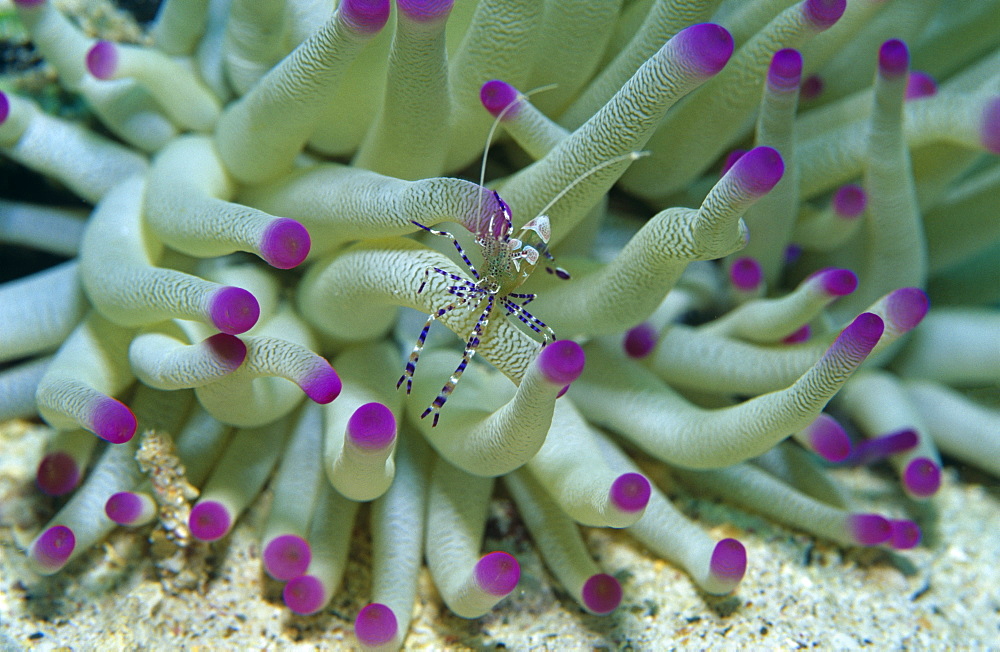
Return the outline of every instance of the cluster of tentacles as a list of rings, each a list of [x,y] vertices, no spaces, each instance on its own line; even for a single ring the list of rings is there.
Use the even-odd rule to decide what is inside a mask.
[[[489,500],[500,477],[553,576],[590,613],[610,613],[622,599],[621,583],[592,560],[578,526],[624,528],[711,594],[733,592],[747,568],[744,546],[734,539],[715,540],[678,510],[632,461],[635,448],[667,465],[670,477],[845,546],[915,547],[921,531],[905,514],[865,514],[823,467],[889,461],[912,499],[931,500],[942,479],[939,451],[1000,474],[1000,346],[1000,229],[995,198],[1000,192],[1000,36],[988,26],[1000,2],[879,1],[573,0],[341,0],[338,8],[292,0],[166,0],[143,46],[88,37],[47,0],[14,0],[23,26],[63,87],[87,101],[100,130],[45,113],[25,95],[0,93],[0,152],[65,187],[93,208],[85,219],[73,210],[14,202],[0,203],[0,237],[9,244],[60,253],[69,261],[0,287],[0,419],[42,417],[52,428],[36,478],[40,491],[66,499],[26,548],[38,573],[54,574],[120,526],[155,528],[183,548],[221,539],[263,490],[274,496],[261,539],[265,572],[285,583],[284,600],[298,614],[322,611],[339,587],[358,504],[369,501],[373,559],[370,604],[357,614],[356,633],[363,646],[396,648],[404,641],[423,562],[448,608],[462,617],[480,617],[516,588],[520,566],[508,552],[481,550]],[[484,323],[471,300],[445,309],[471,280],[450,242],[422,232],[446,221],[476,266],[484,230],[507,202],[517,229],[547,209],[552,246],[573,280],[535,273],[523,286],[535,314],[561,338],[543,348],[533,329],[498,314]],[[495,115],[502,126],[488,193],[466,171],[481,155]],[[420,417],[473,338],[437,427]],[[459,335],[423,331],[419,369],[404,366],[426,314]],[[608,192],[615,185],[634,199],[609,209]],[[395,389],[403,369],[413,378],[412,396]]]

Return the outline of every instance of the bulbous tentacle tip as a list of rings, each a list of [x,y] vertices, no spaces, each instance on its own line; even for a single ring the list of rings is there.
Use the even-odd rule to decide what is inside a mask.
[[[1000,154],[1000,96],[996,96],[987,102],[983,112],[983,117],[980,131],[982,144],[986,150],[994,154]]]
[[[48,0],[14,0],[14,3],[17,7],[26,9],[43,6]]]
[[[326,359],[317,356],[314,368],[304,375],[300,383],[301,388],[312,401],[321,404],[328,404],[337,398],[342,390],[342,381],[337,373]]]
[[[841,344],[856,348],[859,354],[866,356],[877,343],[884,331],[884,323],[880,317],[872,313],[862,313],[846,328],[842,332],[835,341],[834,346]]]
[[[540,371],[546,379],[560,387],[571,383],[578,378],[584,369],[585,361],[585,353],[580,345],[570,340],[557,340],[544,348],[539,354],[538,362]]]
[[[842,16],[846,8],[847,0],[807,0],[803,8],[803,13],[805,17],[816,29],[821,30],[827,29],[836,23]]]
[[[781,342],[785,344],[796,344],[805,342],[810,339],[812,332],[810,324],[804,324],[804,325],[789,335],[783,338]]]
[[[894,290],[887,298],[887,316],[894,327],[904,332],[911,330],[919,324],[928,312],[930,305],[927,293],[918,288],[910,287]]]
[[[142,517],[145,507],[144,501],[139,494],[129,491],[122,491],[112,495],[105,501],[105,514],[110,520],[120,525],[127,526],[134,524]]]
[[[383,645],[392,640],[398,634],[398,624],[397,619],[392,609],[384,604],[376,603],[371,603],[362,608],[357,615],[355,622],[355,634],[362,645],[369,647],[375,647]]]
[[[884,77],[890,79],[896,78],[902,75],[907,74],[909,66],[909,52],[907,46],[902,40],[896,39],[891,39],[884,42],[880,47],[878,55],[878,64],[879,74]]]
[[[785,170],[784,162],[780,154],[776,149],[766,146],[759,146],[749,151],[737,161],[726,175],[735,175],[739,183],[752,195],[763,195],[770,191],[781,179]]]
[[[506,82],[499,80],[492,80],[483,84],[480,90],[480,100],[485,109],[495,117],[500,117],[502,121],[511,119],[517,114],[519,107],[519,94],[516,88]]]
[[[735,260],[730,267],[729,272],[729,277],[733,287],[740,291],[749,292],[756,290],[764,280],[762,267],[759,261],[752,257],[742,257]]]
[[[290,610],[299,615],[312,615],[322,609],[325,603],[324,589],[321,581],[316,577],[309,575],[300,575],[290,580],[285,586],[282,592],[283,601]]]
[[[673,38],[678,39],[686,55],[687,62],[705,76],[713,76],[723,69],[728,62],[734,50],[734,42],[730,32],[720,25],[712,23],[703,23],[690,26],[676,34]]]
[[[98,79],[105,80],[112,79],[118,67],[119,55],[117,46],[112,41],[100,40],[93,44],[86,54],[86,66],[89,73]]]
[[[723,161],[720,172],[720,176],[724,175],[746,154],[748,150],[739,148],[733,150],[728,153]]]
[[[220,539],[228,533],[232,525],[232,518],[227,507],[216,501],[209,500],[200,502],[193,507],[189,515],[188,524],[191,534],[200,541],[211,542]]]
[[[288,218],[278,218],[268,225],[264,232],[260,245],[261,257],[270,265],[279,269],[291,269],[302,263],[308,255],[311,245],[309,233],[303,225],[296,221]]]
[[[343,0],[339,8],[342,13],[342,17],[346,24],[356,31],[368,35],[372,35],[382,30],[388,20],[391,8],[389,0]]]
[[[892,532],[892,527],[887,519],[877,514],[853,514],[848,517],[847,524],[850,536],[857,545],[872,546],[884,543],[890,539]]]
[[[81,476],[79,466],[74,458],[66,452],[60,451],[55,451],[44,456],[40,462],[36,471],[36,485],[41,492],[51,496],[58,496],[67,494],[75,488],[79,482]]]
[[[833,209],[838,216],[845,219],[853,219],[862,215],[867,206],[867,194],[862,187],[856,184],[848,184],[839,188],[834,194],[832,200],[832,205]]]
[[[246,344],[236,336],[226,333],[218,333],[207,338],[203,343],[210,351],[213,357],[223,366],[230,371],[235,371],[244,362],[247,352]]]
[[[623,340],[623,345],[626,355],[632,358],[639,359],[646,357],[652,352],[658,341],[659,334],[653,325],[647,322],[645,322],[634,327],[627,332]]]
[[[747,558],[745,546],[737,540],[732,538],[726,538],[717,542],[712,553],[709,565],[709,572],[715,580],[730,587],[728,592],[735,588],[745,575],[747,564]]]
[[[397,426],[395,417],[390,409],[382,403],[372,402],[360,406],[354,411],[347,424],[347,437],[358,447],[370,450],[379,450],[388,447],[395,441],[397,433]]]
[[[128,407],[116,399],[106,397],[96,406],[90,420],[92,431],[99,437],[113,444],[125,443],[132,439],[136,431],[137,425],[136,417]]]
[[[59,570],[66,564],[76,545],[75,535],[69,527],[62,525],[57,525],[47,529],[34,541],[29,552],[30,558],[41,573],[53,573]]]
[[[808,437],[813,450],[824,459],[830,462],[840,462],[846,460],[852,452],[851,440],[844,428],[834,418],[822,413],[808,428]]]
[[[274,538],[267,545],[262,554],[262,561],[265,571],[273,578],[280,581],[287,581],[304,574],[311,560],[311,548],[306,540],[300,536],[292,534],[285,534]]]
[[[816,99],[822,95],[825,86],[822,78],[819,74],[814,74],[804,78],[800,91],[800,97],[804,100],[812,100]]]
[[[475,580],[480,589],[493,596],[506,596],[515,589],[520,577],[520,566],[516,559],[510,554],[500,551],[496,551],[487,554],[480,558],[474,569]]]
[[[10,101],[6,93],[0,90],[0,125],[5,123],[10,113]]]
[[[423,22],[429,22],[447,17],[453,8],[454,0],[396,0],[397,8],[403,13],[411,19]]]
[[[890,519],[889,522],[892,529],[892,533],[888,544],[893,548],[899,550],[908,550],[918,546],[922,539],[922,533],[920,528],[914,521],[907,519]]]
[[[651,484],[646,477],[638,473],[626,473],[617,477],[612,484],[609,494],[611,502],[619,509],[626,512],[637,512],[645,509],[651,496]]]
[[[222,288],[213,295],[210,301],[209,312],[211,321],[214,326],[224,333],[235,335],[245,332],[255,325],[260,315],[260,308],[256,299],[249,291],[233,286],[228,286]]]
[[[936,81],[931,75],[925,72],[916,70],[912,70],[909,74],[904,98],[908,101],[936,95],[938,89]]]
[[[838,297],[848,295],[854,292],[858,284],[858,279],[855,273],[849,269],[833,268],[827,268],[814,273],[811,277],[818,277],[824,291],[829,295]]]
[[[588,578],[581,590],[582,601],[588,610],[597,615],[607,615],[614,611],[620,604],[623,596],[623,592],[620,582],[610,574],[600,573]]]
[[[903,481],[904,489],[912,496],[918,498],[927,498],[933,495],[939,490],[941,483],[941,468],[937,463],[925,457],[919,457],[912,460],[906,467],[903,473]]]
[[[767,82],[770,87],[781,92],[787,92],[797,89],[800,83],[803,64],[802,55],[797,49],[787,48],[778,51],[773,55],[768,72]]]

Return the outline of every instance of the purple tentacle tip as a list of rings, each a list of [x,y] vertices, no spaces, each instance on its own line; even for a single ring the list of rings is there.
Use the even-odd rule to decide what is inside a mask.
[[[821,77],[817,74],[814,74],[807,77],[802,83],[800,91],[800,98],[807,100],[817,99],[822,93],[824,89],[824,83]]]
[[[758,196],[766,194],[781,180],[784,172],[784,163],[779,152],[773,148],[765,146],[756,147],[740,158],[727,175],[734,175],[738,183],[751,195]]]
[[[809,340],[811,336],[811,327],[808,323],[804,325],[789,335],[783,338],[781,342],[785,344],[796,344],[805,342]]]
[[[40,491],[48,495],[55,496],[63,495],[73,490],[78,484],[80,477],[80,469],[75,459],[67,453],[62,451],[57,451],[43,456],[36,472],[36,484]]]
[[[520,108],[519,93],[512,85],[500,80],[491,80],[482,85],[480,92],[480,100],[485,109],[495,117],[499,117],[503,112],[502,120],[507,120],[515,117]]]
[[[278,218],[271,222],[265,230],[260,245],[261,257],[272,266],[278,269],[292,269],[304,261],[309,252],[311,244],[310,237],[305,227],[297,221],[287,218]]]
[[[853,184],[849,184],[839,188],[835,193],[832,199],[832,205],[833,209],[838,216],[845,219],[853,219],[862,215],[867,205],[867,194],[859,185]]]
[[[208,347],[213,357],[223,366],[231,371],[235,371],[243,362],[245,359],[247,351],[246,344],[241,340],[233,335],[225,333],[219,333],[209,337],[204,341],[204,345]]]
[[[935,79],[928,73],[922,71],[912,70],[909,75],[905,95],[907,101],[936,95],[937,91],[937,84]]]
[[[597,615],[605,615],[614,611],[620,604],[623,594],[622,588],[618,580],[609,574],[600,573],[591,576],[584,584],[581,591],[581,599],[588,610]]]
[[[349,419],[347,426],[347,437],[359,448],[374,450],[384,449],[395,441],[397,429],[395,417],[390,409],[382,403],[372,402],[359,406]]]
[[[862,313],[843,330],[830,348],[830,352],[846,352],[859,363],[869,354],[876,344],[884,331],[884,323],[880,317],[872,313]]]
[[[741,581],[746,571],[747,561],[746,549],[742,543],[732,538],[726,538],[717,542],[712,553],[709,566],[709,572],[716,580],[731,585],[730,591]]]
[[[136,417],[129,408],[118,400],[108,397],[103,397],[97,404],[90,417],[90,427],[97,436],[111,443],[116,444],[128,442],[134,436],[137,426]]]
[[[371,648],[386,644],[396,636],[398,631],[398,625],[396,617],[392,609],[384,604],[372,603],[362,608],[355,619],[355,633],[360,643]]]
[[[994,154],[1000,154],[1000,95],[988,101],[984,109],[980,132],[981,138],[981,142],[986,150]]]
[[[623,341],[623,346],[626,353],[629,357],[637,359],[643,358],[650,354],[657,344],[659,335],[654,326],[647,321],[627,331]]]
[[[913,521],[906,519],[890,519],[890,525],[892,529],[892,533],[888,544],[893,548],[899,550],[908,550],[917,546],[920,542],[922,538],[922,533],[918,525]]]
[[[557,394],[556,399],[560,398],[567,393],[571,386],[571,384],[566,384],[568,385],[563,386]]]
[[[849,295],[857,288],[858,282],[856,274],[852,271],[848,269],[841,269],[834,268],[819,271],[813,276],[821,276],[820,280],[824,291],[828,294],[839,297]]]
[[[730,281],[736,289],[745,292],[755,291],[763,281],[763,271],[759,262],[755,259],[751,257],[743,257],[735,260],[729,270]]]
[[[396,4],[399,10],[411,19],[419,21],[431,21],[446,17],[452,9],[453,5],[453,0],[397,0]]]
[[[729,152],[723,162],[720,172],[720,176],[725,175],[749,150],[737,148]]]
[[[851,514],[847,520],[847,526],[851,537],[857,545],[868,546],[878,545],[889,540],[892,533],[892,528],[888,520],[878,514]]]
[[[827,29],[837,22],[843,14],[847,4],[846,0],[807,0],[803,9],[803,13],[806,19],[818,29],[823,30]]]
[[[888,78],[896,78],[907,73],[909,65],[909,54],[907,46],[903,41],[896,39],[891,39],[884,42],[879,49],[878,59],[879,71],[882,76]]]
[[[892,292],[887,298],[887,316],[894,327],[904,332],[909,331],[920,323],[929,310],[929,300],[926,293],[918,288],[901,288]]]
[[[54,572],[62,568],[67,562],[75,547],[75,536],[71,528],[61,525],[57,525],[47,529],[37,538],[31,547],[30,556],[41,569],[46,572]]]
[[[338,397],[342,389],[342,380],[326,359],[317,356],[315,364],[312,370],[306,373],[299,384],[302,389],[310,399],[319,404],[328,404]]]
[[[4,123],[9,115],[10,109],[10,102],[6,94],[0,91],[0,126]]]
[[[867,465],[884,459],[890,456],[910,450],[916,446],[918,442],[917,434],[915,430],[909,428],[861,441],[853,451],[848,462],[855,465]]]
[[[826,460],[832,462],[840,462],[848,458],[852,449],[850,439],[843,427],[833,418],[825,414],[821,414],[807,429],[809,441],[814,451]]]
[[[282,593],[283,600],[290,610],[300,615],[311,615],[321,610],[325,603],[325,593],[322,582],[316,577],[309,575],[300,575],[290,580],[285,586]]]
[[[801,81],[802,65],[802,54],[797,50],[789,48],[777,51],[773,56],[769,67],[767,80],[770,87],[780,92],[789,92],[797,89]]]
[[[542,374],[548,381],[561,387],[570,383],[577,379],[583,371],[585,363],[585,355],[583,349],[576,343],[570,340],[557,340],[544,348],[540,353],[538,359],[539,368]]]
[[[141,516],[143,509],[143,503],[140,497],[133,492],[125,491],[116,493],[109,497],[105,503],[105,513],[110,520],[120,525],[128,525],[134,522]]]
[[[248,291],[234,286],[228,286],[220,289],[212,296],[209,306],[209,315],[214,326],[224,333],[235,335],[245,332],[255,325],[260,315],[259,305],[255,297]]]
[[[380,32],[387,22],[390,14],[390,0],[342,0],[339,9],[345,23],[354,30],[363,34],[370,35]]]
[[[704,76],[711,76],[717,74],[728,62],[734,50],[734,42],[730,33],[722,26],[711,23],[704,23],[689,26],[673,37],[679,40],[685,56],[690,64]]]
[[[89,49],[86,55],[86,66],[89,72],[98,79],[105,80],[112,78],[118,66],[118,51],[116,45],[112,42],[104,40],[99,40]]]
[[[651,496],[651,486],[649,480],[640,473],[626,473],[617,477],[610,488],[609,496],[612,503],[619,509],[626,512],[635,512],[645,509]]]
[[[268,543],[263,552],[262,559],[265,571],[273,578],[280,581],[286,581],[305,573],[311,560],[311,549],[308,543],[302,537],[292,534],[285,534],[274,538]]]
[[[919,457],[912,460],[907,466],[903,474],[903,484],[907,492],[914,497],[921,498],[927,498],[936,493],[940,487],[941,481],[941,470],[938,464],[925,457]]]
[[[491,595],[501,597],[506,596],[515,589],[520,577],[520,565],[512,555],[504,552],[496,551],[487,554],[480,558],[474,569],[474,578],[480,589]]]
[[[44,4],[48,0],[14,0],[14,4],[19,7],[25,8],[29,8],[38,7]]]
[[[210,500],[197,503],[190,512],[188,525],[192,535],[202,541],[211,542],[223,538],[229,531],[232,524],[232,519],[227,508],[217,501]]]

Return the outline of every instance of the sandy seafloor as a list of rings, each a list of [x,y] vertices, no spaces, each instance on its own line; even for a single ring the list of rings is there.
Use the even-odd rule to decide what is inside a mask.
[[[602,567],[622,580],[625,595],[619,610],[607,617],[589,616],[549,578],[508,501],[500,495],[494,503],[485,547],[513,552],[523,567],[517,591],[486,617],[471,622],[451,615],[440,601],[425,570],[406,647],[410,649],[870,649],[875,650],[1000,649],[1000,482],[975,470],[947,468],[942,490],[922,516],[930,544],[905,553],[840,548],[713,501],[680,497],[678,503],[718,537],[734,536],[746,545],[750,562],[746,578],[734,595],[717,599],[699,592],[683,572],[651,555],[621,531],[586,530],[586,540]],[[15,421],[0,428],[0,649],[54,650],[184,649],[269,650],[351,649],[355,646],[350,624],[368,596],[368,542],[366,528],[358,528],[344,584],[326,610],[313,617],[297,617],[281,606],[279,583],[261,577],[258,537],[268,498],[266,492],[229,538],[213,546],[199,543],[206,558],[202,590],[166,591],[150,559],[149,528],[118,532],[55,576],[43,578],[29,571],[21,548],[52,512],[56,502],[38,495],[31,479],[47,432],[40,426]],[[864,470],[838,473],[865,500],[897,515],[905,509],[890,475]]]

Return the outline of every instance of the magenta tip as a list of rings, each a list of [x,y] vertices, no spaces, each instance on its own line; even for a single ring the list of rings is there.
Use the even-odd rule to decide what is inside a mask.
[[[501,119],[506,120],[513,118],[519,111],[520,105],[518,92],[512,85],[500,80],[491,80],[482,85],[480,92],[480,100],[485,109],[495,117],[503,115]],[[504,112],[508,106],[512,107]],[[511,106],[516,101],[517,105]]]
[[[6,93],[0,91],[0,124],[4,123],[9,115],[10,109],[10,102],[8,98]]]
[[[884,331],[884,323],[880,317],[872,313],[862,313],[844,329],[830,348],[838,350],[845,348],[850,349],[852,356],[864,358],[868,355],[877,343]]]
[[[376,402],[370,402],[357,408],[348,421],[346,432],[347,437],[358,447],[369,450],[377,450],[386,448],[395,441],[397,430],[395,417],[390,409],[382,403]]]
[[[264,232],[260,246],[261,256],[267,263],[278,269],[290,269],[296,267],[305,260],[309,252],[311,244],[310,237],[305,227],[297,221],[287,218],[277,218],[268,225]]]
[[[129,525],[135,522],[142,516],[143,510],[143,500],[133,492],[127,491],[116,493],[109,497],[105,503],[105,513],[110,520],[120,525]]]
[[[453,0],[396,0],[397,8],[404,14],[415,21],[427,22],[448,16],[453,6]]]
[[[228,533],[232,525],[232,519],[227,508],[217,501],[208,500],[200,502],[194,506],[189,515],[189,528],[193,536],[202,541],[211,542],[222,538]]]
[[[935,462],[925,457],[919,457],[912,460],[905,469],[903,475],[903,482],[905,490],[912,496],[918,498],[927,498],[936,493],[940,487],[941,481],[941,469]]]
[[[28,8],[38,7],[44,4],[48,0],[14,0],[14,4],[19,7]]]
[[[520,565],[512,555],[504,552],[496,551],[487,554],[480,558],[474,569],[475,580],[480,589],[491,595],[502,597],[507,595],[515,589],[520,577]]]
[[[904,332],[909,331],[920,323],[929,310],[929,298],[922,289],[912,288],[901,288],[894,291],[887,297],[887,317],[894,327]]]
[[[657,344],[659,335],[653,325],[648,322],[644,322],[626,332],[623,342],[623,346],[626,353],[630,358],[640,359],[645,357],[651,353]]]
[[[880,47],[878,57],[879,72],[883,77],[890,78],[896,78],[907,73],[909,64],[909,56],[908,49],[905,43],[898,39],[891,39],[884,42]]]
[[[803,9],[803,13],[806,19],[818,29],[823,30],[828,29],[840,19],[844,12],[847,4],[846,0],[807,0]]]
[[[646,477],[638,473],[626,473],[617,477],[612,484],[609,494],[611,502],[619,509],[626,512],[635,512],[645,509],[651,496],[651,485]]]
[[[904,98],[908,101],[936,95],[937,91],[937,84],[934,78],[929,74],[922,71],[912,70],[909,74]]]
[[[204,343],[210,351],[212,356],[222,366],[230,371],[234,371],[244,362],[247,351],[246,344],[236,336],[226,333],[218,333],[207,338]]]
[[[892,531],[889,544],[892,548],[899,550],[908,550],[917,546],[920,542],[922,538],[922,534],[918,525],[913,521],[906,519],[890,519],[889,521]]]
[[[981,141],[986,150],[994,154],[1000,154],[1000,95],[988,101],[984,109],[980,132],[981,137]]]
[[[86,67],[91,74],[98,79],[105,80],[112,78],[118,66],[118,51],[116,45],[112,42],[104,40],[99,40],[89,49],[86,55]]]
[[[760,286],[763,281],[763,272],[762,267],[756,259],[751,257],[741,257],[732,262],[729,272],[730,281],[736,289],[745,292],[750,292],[755,290]]]
[[[725,175],[748,150],[738,148],[729,152],[723,162],[720,172],[720,176]]]
[[[75,547],[75,535],[69,527],[61,525],[57,525],[47,529],[37,538],[31,547],[30,556],[44,572],[55,572],[62,568],[67,562]]]
[[[816,73],[805,78],[800,89],[800,97],[805,100],[811,100],[820,97],[824,89],[824,83],[821,77]]]
[[[728,174],[735,174],[738,181],[750,194],[757,196],[767,194],[781,179],[784,172],[784,163],[779,152],[773,148],[765,146],[759,146],[749,151],[735,164]]]
[[[354,30],[370,36],[380,31],[387,23],[390,13],[390,0],[344,0],[340,3],[339,10],[345,23]]]
[[[581,596],[583,603],[590,612],[599,615],[605,615],[614,611],[620,604],[623,593],[620,583],[612,575],[601,573],[590,576],[584,584],[581,591]]]
[[[310,575],[300,575],[290,580],[285,586],[282,594],[283,600],[290,610],[300,615],[311,615],[321,610],[325,604],[325,593],[322,582],[317,578]]]
[[[677,33],[674,38],[679,40],[688,62],[705,76],[711,76],[717,74],[728,62],[733,52],[734,44],[731,34],[722,26],[711,23],[703,23],[690,26]]]
[[[815,452],[826,460],[832,462],[841,462],[850,456],[852,449],[850,438],[844,429],[835,419],[825,414],[820,414],[807,429],[810,445]]]
[[[732,538],[726,538],[717,542],[713,550],[709,566],[709,572],[717,580],[726,584],[731,584],[733,589],[741,581],[746,571],[747,561],[746,549],[742,543]]]
[[[571,384],[566,384],[568,385],[563,386],[557,394],[556,399],[560,398],[567,393],[567,392],[570,388]]]
[[[103,397],[97,404],[90,417],[90,427],[97,436],[113,444],[125,443],[132,439],[136,431],[137,425],[136,417],[129,408],[118,400],[108,397]]]
[[[858,282],[856,274],[852,271],[848,269],[829,268],[815,273],[814,276],[821,276],[820,280],[824,291],[828,294],[837,297],[849,295],[857,288]]]
[[[397,635],[398,625],[396,617],[392,609],[384,604],[376,603],[371,603],[362,608],[357,615],[355,622],[355,633],[360,643],[369,647],[375,647],[383,645],[389,642]]]
[[[337,398],[342,390],[342,382],[337,373],[325,359],[317,356],[313,369],[303,376],[299,385],[310,399],[319,404],[328,404]]]
[[[804,324],[803,326],[781,340],[783,344],[796,344],[805,342],[809,340],[811,336],[811,328],[810,324]]]
[[[767,80],[770,87],[780,92],[789,92],[797,89],[801,81],[802,59],[801,53],[797,50],[790,48],[777,51],[773,56],[769,67]]]
[[[919,443],[916,431],[910,428],[897,431],[863,440],[862,440],[852,452],[850,463],[857,465],[865,465],[880,461],[890,456],[911,450]]]
[[[311,560],[311,549],[308,543],[302,537],[292,534],[285,534],[274,538],[268,543],[263,552],[262,559],[265,571],[273,578],[280,581],[286,581],[305,573]]]
[[[77,485],[80,478],[80,470],[75,459],[65,451],[55,451],[44,456],[39,464],[36,474],[36,484],[43,493],[53,496],[59,496],[71,492]]]
[[[210,318],[214,326],[224,333],[235,335],[245,332],[255,325],[260,315],[259,305],[255,297],[248,291],[234,286],[226,286],[218,290],[211,298],[209,308]]]
[[[585,363],[585,354],[580,345],[570,340],[558,340],[543,348],[539,355],[538,360],[539,370],[548,381],[561,387],[570,383],[577,379],[583,371]]]
[[[853,514],[848,517],[847,524],[851,537],[857,545],[872,546],[883,543],[889,540],[892,532],[892,528],[888,520],[878,514]]]
[[[867,195],[861,186],[854,184],[849,184],[839,188],[834,194],[832,200],[832,206],[835,213],[840,217],[846,219],[853,219],[862,215],[867,205]]]

